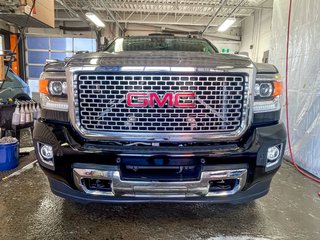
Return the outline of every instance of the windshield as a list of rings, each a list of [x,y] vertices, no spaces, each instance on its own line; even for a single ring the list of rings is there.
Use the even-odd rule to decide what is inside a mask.
[[[215,53],[219,51],[206,40],[202,39],[190,38],[184,37],[162,36],[148,36],[144,37],[134,37],[118,38],[108,47],[106,51],[111,52],[136,51],[175,51],[192,52],[196,52]]]

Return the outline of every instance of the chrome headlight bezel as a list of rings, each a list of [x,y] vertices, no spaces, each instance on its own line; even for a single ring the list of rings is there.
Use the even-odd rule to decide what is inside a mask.
[[[281,104],[282,84],[281,77],[278,73],[276,74],[257,74],[256,79],[254,90],[254,97],[253,112],[256,113],[261,113],[279,111],[281,108]],[[268,87],[267,91],[263,92],[261,92],[261,86]]]
[[[42,108],[47,110],[64,111],[68,111],[68,104],[67,85],[65,72],[43,72],[40,77],[39,83],[40,101]]]

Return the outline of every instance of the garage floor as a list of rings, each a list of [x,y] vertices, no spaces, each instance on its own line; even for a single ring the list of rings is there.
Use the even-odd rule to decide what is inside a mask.
[[[316,195],[320,190],[319,186],[298,174],[291,165],[286,162],[274,179],[271,191],[267,196],[252,203],[237,206],[223,205],[193,204],[166,204],[108,205],[82,205],[66,201],[53,195],[50,191],[44,175],[38,166],[19,175],[0,182],[0,239],[131,239],[219,239],[223,240],[230,239],[242,240],[249,239],[320,239],[320,198]]]

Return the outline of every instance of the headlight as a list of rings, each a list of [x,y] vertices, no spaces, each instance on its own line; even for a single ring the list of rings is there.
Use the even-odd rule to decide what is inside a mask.
[[[273,92],[273,84],[271,83],[256,83],[255,86],[255,96],[260,96],[258,97],[264,98],[271,97]]]
[[[51,80],[53,81],[49,81],[49,90],[50,94],[54,96],[58,96],[67,95],[67,86],[65,81],[61,81]]]
[[[65,80],[59,80],[53,79],[55,80],[49,79],[40,79],[39,82],[39,92],[43,94],[51,96],[58,97],[66,98],[67,96],[67,84]]]
[[[41,75],[39,82],[40,101],[43,109],[61,111],[68,111],[67,96],[67,86],[65,74],[64,72],[54,73],[43,72]]]
[[[256,80],[254,91],[254,111],[255,113],[262,112],[267,112],[276,111],[280,110],[281,105],[280,101],[280,97],[282,94],[282,87],[281,76],[278,74],[258,74]]]

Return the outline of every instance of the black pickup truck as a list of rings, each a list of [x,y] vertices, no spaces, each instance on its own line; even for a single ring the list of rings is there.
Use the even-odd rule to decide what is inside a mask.
[[[284,125],[279,121],[281,106],[282,83],[277,70],[273,65],[253,63],[249,58],[230,54],[221,54],[207,39],[161,35],[119,38],[113,41],[104,52],[78,54],[67,61],[48,64],[41,75],[39,86],[42,109],[42,116],[34,128],[34,142],[39,163],[48,177],[52,191],[59,196],[84,203],[97,202],[109,203],[132,202],[187,202],[240,203],[250,201],[268,194],[272,177],[280,167],[286,142],[286,133]]]

